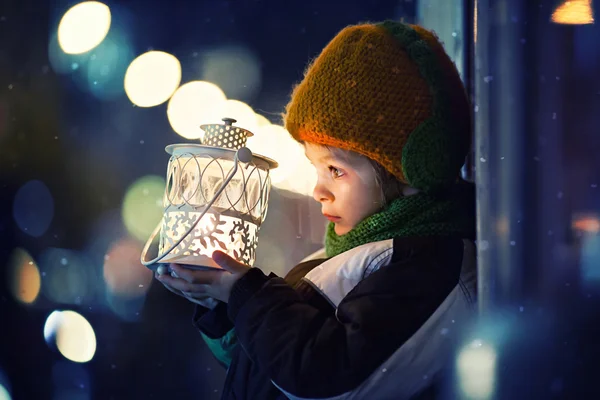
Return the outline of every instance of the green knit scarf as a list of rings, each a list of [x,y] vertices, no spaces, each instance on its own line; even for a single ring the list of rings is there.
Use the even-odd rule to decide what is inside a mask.
[[[473,239],[475,235],[475,197],[473,184],[460,183],[442,194],[434,195],[421,192],[417,194],[396,199],[381,211],[365,219],[349,232],[339,237],[335,232],[333,223],[328,224],[325,242],[325,249],[328,257],[333,257],[353,248],[367,243],[399,237],[430,236],[456,236]]]

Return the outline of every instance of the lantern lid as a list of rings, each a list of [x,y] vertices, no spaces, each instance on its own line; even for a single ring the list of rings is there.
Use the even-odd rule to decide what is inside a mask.
[[[232,125],[237,121],[232,118],[222,118],[223,124],[206,124],[199,126],[205,133],[201,141],[203,145],[218,147],[230,148],[236,150],[246,145],[247,138],[254,136],[253,133],[246,129]]]
[[[219,158],[233,161],[236,151],[235,149],[202,145],[193,143],[183,143],[181,144],[173,144],[166,146],[165,151],[169,154],[175,156],[181,156],[187,154],[194,156],[208,156],[214,158]],[[278,167],[278,163],[274,160],[268,157],[253,153],[252,154],[252,163],[261,168],[270,170]]]
[[[222,118],[223,124],[205,124],[200,127],[206,132],[201,144],[189,143],[191,144],[176,144],[168,145],[165,149],[170,155],[179,156],[186,154],[194,156],[200,156],[204,155],[214,158],[233,160],[235,155],[236,151],[245,146],[248,137],[254,136],[252,132],[232,124],[238,121],[232,118]],[[278,163],[273,159],[257,154],[252,153],[252,161],[255,165],[264,169],[273,169],[278,167]]]

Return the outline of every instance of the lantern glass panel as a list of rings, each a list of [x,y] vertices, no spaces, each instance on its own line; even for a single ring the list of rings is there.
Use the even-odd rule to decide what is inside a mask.
[[[205,149],[180,149],[174,148],[167,172],[167,185],[163,201],[165,209],[160,235],[159,249],[161,253],[167,250],[183,236],[200,217],[206,208],[206,213],[185,239],[164,257],[162,262],[174,262],[200,266],[218,267],[210,258],[214,250],[222,250],[245,264],[252,265],[254,261],[259,228],[266,215],[270,183],[268,166],[255,157],[251,163],[238,162],[238,169],[224,189],[219,193],[234,167],[233,150],[209,151]]]

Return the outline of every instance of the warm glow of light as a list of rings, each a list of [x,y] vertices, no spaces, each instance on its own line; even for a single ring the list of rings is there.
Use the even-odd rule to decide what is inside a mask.
[[[64,15],[59,23],[58,32],[58,41],[63,51],[69,54],[79,54],[84,53],[98,46],[105,38],[110,28],[111,22],[111,15],[109,7],[102,3],[95,1],[87,1],[78,4],[70,8]]]
[[[206,245],[201,249],[200,253],[211,257],[215,250],[226,251],[229,249],[240,249],[243,245],[242,235],[239,233],[234,234],[229,237],[228,236],[227,230],[223,229],[223,226],[216,227],[213,221],[215,217],[210,213],[206,213],[198,223],[197,228],[197,232],[211,232],[219,228],[225,233],[217,234],[213,234],[213,237],[219,240],[223,243],[227,243],[226,248],[225,249],[218,245],[217,241],[205,240]],[[220,217],[224,220],[226,218]]]
[[[279,188],[310,196],[316,182],[316,172],[304,155],[304,150],[302,146],[294,140],[286,130],[282,126],[276,125],[266,125],[258,128],[255,132],[255,136],[248,139],[248,147],[254,152],[274,159],[279,163],[279,167],[269,172],[273,185]]]
[[[596,233],[600,232],[600,219],[596,217],[592,216],[584,216],[575,218],[572,222],[572,229],[580,231],[590,233]]]
[[[189,235],[180,245],[175,247],[161,262],[175,262],[183,264],[221,268],[211,258],[214,251],[218,250],[226,252],[231,256],[244,263],[251,266],[254,261],[254,245],[258,232],[258,226],[252,223],[244,222],[239,227],[240,221],[239,217],[220,215],[220,222],[216,228],[212,220],[216,219],[214,214],[207,212],[198,223]],[[167,251],[173,243],[184,235],[201,214],[200,212],[171,211],[165,217],[162,232],[165,245],[160,251]],[[244,248],[247,243],[248,248]]]
[[[104,262],[103,275],[108,287],[113,294],[125,297],[138,297],[145,294],[148,290],[152,281],[152,272],[140,263],[140,255],[142,251],[142,246],[140,242],[130,239],[124,239],[112,245],[105,257]]]
[[[278,168],[270,171],[270,174],[273,184],[277,184],[287,178],[297,166],[298,162],[304,155],[302,146],[291,138],[290,134],[282,126],[276,125],[267,125],[257,129],[254,136],[248,139],[248,147],[254,152],[276,160],[279,164]]]
[[[220,115],[223,117],[232,118],[237,121],[235,125],[243,128],[253,133],[255,132],[258,126],[256,115],[253,109],[247,104],[238,100],[227,99],[225,103]]]
[[[183,85],[176,90],[168,103],[167,112],[168,119],[174,131],[183,137],[189,139],[197,139],[202,137],[203,132],[200,127],[203,124],[222,123],[222,118],[227,117],[222,114],[227,99],[222,90],[216,85],[212,83],[203,81],[193,81]]]
[[[257,127],[259,128],[261,127],[270,125],[271,123],[266,117],[260,114],[256,113],[256,119]]]
[[[181,79],[181,65],[178,59],[173,55],[160,51],[149,51],[139,56],[131,62],[125,75],[124,83],[125,91],[131,102],[140,107],[151,107],[159,105],[168,100],[179,86]]]
[[[96,337],[93,329],[89,322],[81,315],[73,311],[68,310],[66,311],[54,311],[47,319],[44,328],[44,336],[47,342],[52,342],[54,339],[57,348],[64,357],[72,361],[82,363],[90,361],[94,356],[96,349]]]
[[[9,263],[9,285],[15,298],[20,301],[27,304],[33,303],[36,299],[40,291],[41,285],[41,278],[39,270],[33,258],[23,249],[17,248],[12,253]]]
[[[312,196],[315,187],[317,183],[317,174],[315,168],[305,156],[300,157],[298,162],[286,179],[274,185],[279,188],[307,196]]]
[[[584,24],[590,24],[594,23],[593,11],[592,7],[591,0],[570,0],[565,2],[556,8],[552,15],[551,20],[556,23],[561,24],[577,25]]]
[[[492,398],[495,384],[496,364],[497,354],[493,347],[479,340],[475,340],[461,350],[456,361],[457,365],[458,383],[464,398],[484,400]]]
[[[130,235],[139,240],[145,242],[163,216],[163,207],[162,203],[165,187],[165,181],[162,177],[150,175],[139,179],[131,185],[128,189],[123,202],[122,211],[123,222]]]

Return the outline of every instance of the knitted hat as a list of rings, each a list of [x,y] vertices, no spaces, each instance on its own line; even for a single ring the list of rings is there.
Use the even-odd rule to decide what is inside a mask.
[[[294,90],[284,118],[286,128],[296,140],[337,147],[362,154],[378,162],[401,181],[426,192],[430,192],[450,185],[457,180],[469,148],[471,137],[470,106],[458,72],[435,35],[422,27],[388,21],[378,24],[364,24],[345,28],[331,41],[308,68],[303,80]]]

